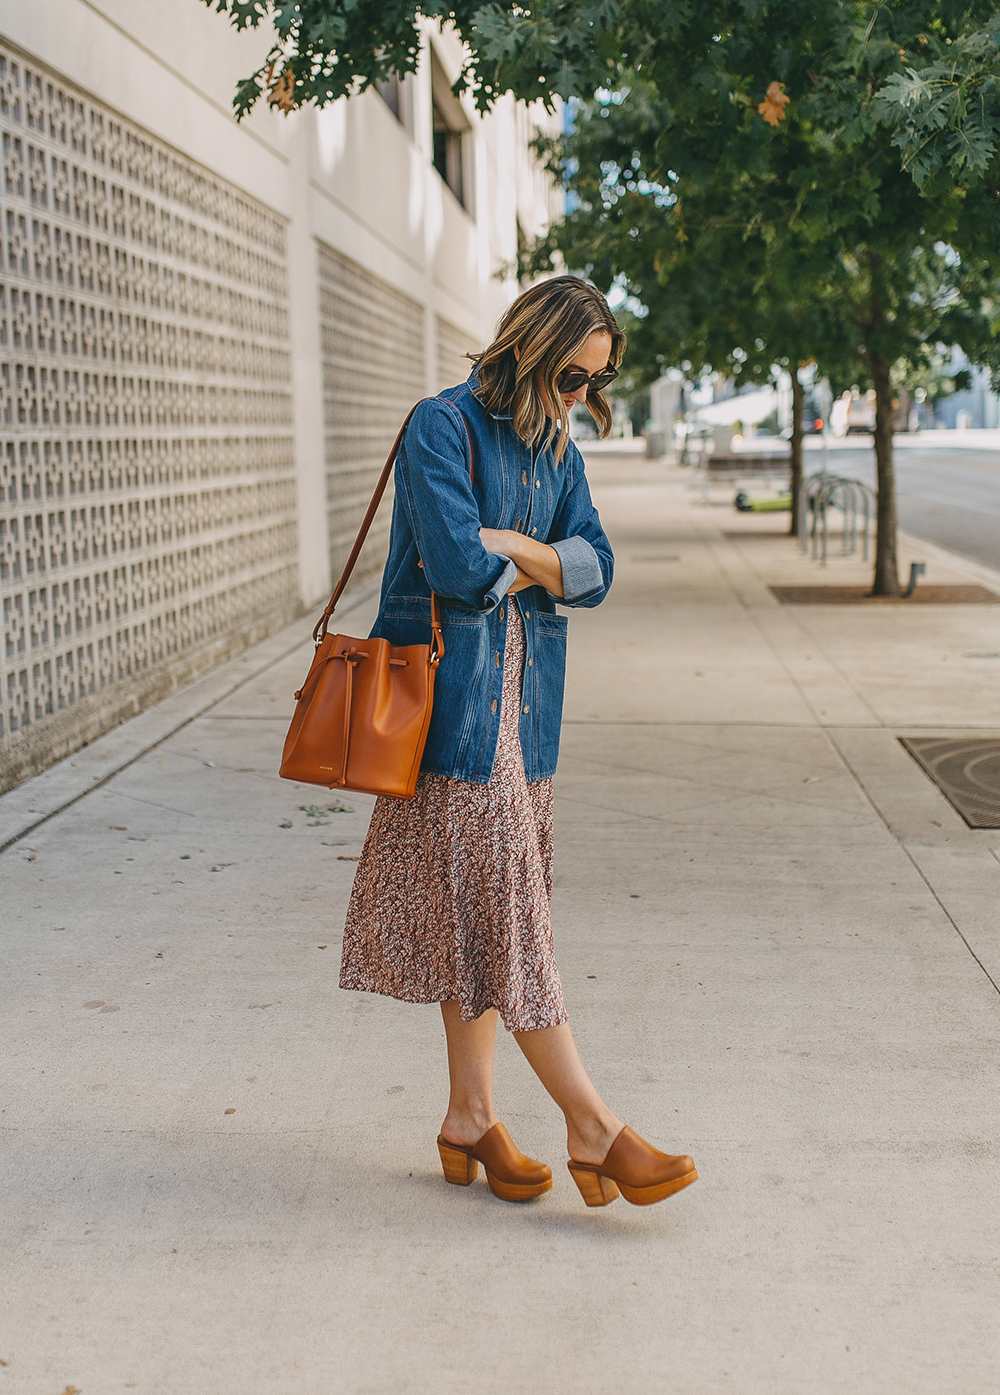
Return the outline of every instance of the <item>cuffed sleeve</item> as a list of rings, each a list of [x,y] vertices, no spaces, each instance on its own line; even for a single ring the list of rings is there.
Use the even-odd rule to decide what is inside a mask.
[[[518,568],[514,562],[502,556],[497,556],[496,560],[507,564],[497,580],[485,595],[483,608],[488,612],[493,610],[500,602],[517,580]]]
[[[582,536],[577,535],[550,544],[559,556],[562,574],[563,595],[552,598],[570,604],[604,589],[604,577],[595,548]]]
[[[593,608],[604,600],[612,584],[614,569],[614,559],[611,547],[592,502],[586,479],[583,459],[572,440],[567,446],[566,467],[570,474],[570,486],[564,497],[546,541],[557,551],[562,568],[563,596],[552,598],[561,604],[577,607]]]

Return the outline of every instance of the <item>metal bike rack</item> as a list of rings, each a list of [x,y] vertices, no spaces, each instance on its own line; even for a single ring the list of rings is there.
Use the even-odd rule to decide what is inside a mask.
[[[829,529],[827,515],[830,508],[838,508],[844,515],[844,528],[842,542],[842,555],[851,555],[857,551],[859,513],[861,518],[862,558],[869,561],[872,522],[876,511],[876,493],[865,481],[820,472],[804,479],[800,493],[797,526],[799,546],[803,552],[811,550],[813,560],[819,560],[822,567],[827,566]],[[811,526],[808,515],[811,508],[812,514]]]

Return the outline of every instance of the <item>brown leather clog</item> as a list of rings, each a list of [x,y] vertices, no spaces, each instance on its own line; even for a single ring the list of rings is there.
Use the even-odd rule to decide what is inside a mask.
[[[498,1198],[508,1201],[522,1201],[541,1195],[552,1188],[552,1172],[548,1165],[529,1158],[516,1148],[503,1124],[498,1122],[472,1146],[453,1144],[439,1135],[437,1142],[445,1177],[449,1183],[466,1186],[476,1179],[480,1162],[484,1165],[488,1185]]]
[[[607,1206],[620,1194],[633,1205],[649,1205],[660,1201],[689,1185],[698,1178],[693,1160],[685,1155],[669,1155],[658,1151],[626,1125],[617,1136],[601,1164],[583,1163],[570,1159],[568,1167],[588,1207]]]

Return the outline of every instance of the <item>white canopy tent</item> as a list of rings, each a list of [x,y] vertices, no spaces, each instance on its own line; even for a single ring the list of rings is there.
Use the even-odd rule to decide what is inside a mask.
[[[767,387],[697,408],[694,413],[696,419],[708,425],[731,425],[739,421],[745,426],[753,426],[764,420],[774,412],[777,406],[777,394],[774,388]]]

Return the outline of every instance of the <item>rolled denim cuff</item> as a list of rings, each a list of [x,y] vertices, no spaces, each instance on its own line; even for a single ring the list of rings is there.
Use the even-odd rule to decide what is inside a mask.
[[[584,598],[602,589],[604,585],[604,579],[597,553],[591,544],[581,536],[574,536],[550,544],[559,556],[562,574],[563,596],[553,598],[570,603]]]
[[[500,602],[517,580],[518,569],[515,563],[505,557],[498,556],[497,560],[505,562],[506,566],[484,597],[483,608],[486,613],[491,612]]]

